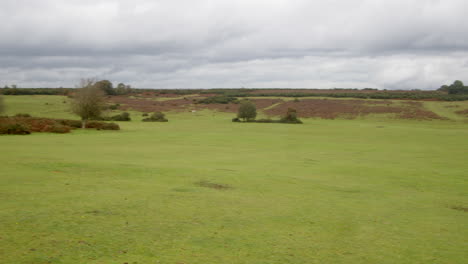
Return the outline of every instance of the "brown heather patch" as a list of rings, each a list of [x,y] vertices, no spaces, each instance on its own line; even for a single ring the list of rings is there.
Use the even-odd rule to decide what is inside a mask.
[[[404,105],[396,105],[391,101],[386,100],[382,101],[378,100],[343,100],[321,99],[303,99],[298,102],[291,101],[285,102],[265,111],[267,115],[276,116],[284,115],[288,108],[293,108],[297,110],[299,117],[317,117],[327,119],[334,119],[340,117],[351,119],[371,114],[393,114],[398,118],[423,120],[440,119],[447,119],[430,111],[423,109],[422,104],[418,102],[404,102]]]

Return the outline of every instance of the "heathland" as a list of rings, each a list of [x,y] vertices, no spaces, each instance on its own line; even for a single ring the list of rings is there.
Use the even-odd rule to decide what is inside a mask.
[[[75,130],[67,134],[39,133],[0,136],[0,262],[5,263],[246,263],[262,264],[282,263],[466,263],[468,235],[468,129],[468,101],[455,102],[363,99],[337,99],[317,97],[249,97],[256,105],[260,117],[276,117],[293,106],[304,123],[300,125],[245,123],[231,122],[239,105],[235,103],[197,103],[211,95],[146,94],[109,96],[109,115],[128,111],[133,121],[119,123],[120,131]],[[4,95],[6,114],[26,113],[39,117],[79,119],[69,111],[70,98],[50,95]],[[162,110],[170,121],[163,123],[141,122],[142,114]]]

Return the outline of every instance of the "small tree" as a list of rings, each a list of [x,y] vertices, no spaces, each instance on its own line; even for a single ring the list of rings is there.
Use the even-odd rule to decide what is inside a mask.
[[[82,128],[86,128],[86,124],[87,120],[100,117],[103,107],[104,101],[103,92],[100,88],[96,86],[94,81],[89,79],[83,79],[80,83],[80,87],[76,93],[74,100],[72,104],[72,109],[74,113],[81,117],[82,121]]]
[[[241,101],[238,112],[237,117],[242,119],[245,121],[251,120],[255,119],[255,118],[257,114],[255,104],[248,100],[245,100]]]
[[[281,122],[286,123],[293,123],[300,124],[303,122],[297,118],[297,113],[296,109],[292,108],[288,108],[286,115],[281,119]]]
[[[109,95],[113,95],[115,94],[115,90],[113,88],[113,84],[108,80],[103,80],[96,82],[94,85],[100,89],[106,94]]]

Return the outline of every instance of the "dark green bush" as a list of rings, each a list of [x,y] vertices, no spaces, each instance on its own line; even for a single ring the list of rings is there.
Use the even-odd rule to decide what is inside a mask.
[[[8,123],[6,124],[0,124],[0,134],[22,135],[32,134],[29,128],[29,127],[24,124],[20,123]]]
[[[242,121],[238,118],[236,117],[232,119],[232,122],[240,122]]]
[[[168,122],[168,119],[166,119],[164,113],[160,112],[155,112],[148,118],[143,119],[142,121],[147,122]]]
[[[110,116],[110,120],[115,121],[131,121],[130,114],[128,112],[124,112],[118,115],[115,115],[111,117]]]
[[[110,123],[94,121],[91,121],[86,124],[86,128],[94,128],[98,130],[120,130],[120,128],[118,124],[114,123]]]
[[[101,129],[106,130],[120,130],[120,128],[118,124],[114,123],[104,123],[101,127]]]

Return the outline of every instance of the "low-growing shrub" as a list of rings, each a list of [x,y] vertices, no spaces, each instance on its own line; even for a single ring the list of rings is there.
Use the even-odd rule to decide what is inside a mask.
[[[100,130],[120,130],[120,128],[118,124],[114,123],[110,123],[94,121],[89,121],[91,122],[86,123],[86,128],[94,128]]]
[[[242,121],[238,118],[236,117],[232,119],[232,122],[240,122]]]
[[[142,121],[147,122],[168,122],[168,119],[165,118],[165,114],[161,112],[155,112],[149,117],[142,120]]]
[[[110,120],[115,121],[131,121],[130,114],[127,112],[123,112],[123,113],[110,117]]]
[[[142,116],[149,116],[149,114],[147,113],[143,113]]]
[[[104,123],[101,127],[102,130],[120,130],[120,128],[118,124],[114,123]]]
[[[26,135],[31,133],[31,132],[28,126],[24,124],[20,123],[8,123],[4,124],[0,124],[0,134],[20,135]]]

